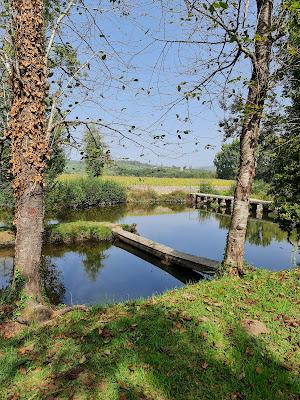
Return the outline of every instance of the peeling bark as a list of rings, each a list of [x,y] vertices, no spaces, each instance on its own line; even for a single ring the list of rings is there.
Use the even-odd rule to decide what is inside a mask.
[[[269,68],[272,45],[271,31],[272,23],[273,0],[257,0],[257,22],[255,46],[255,56],[253,62],[253,70],[245,110],[245,116],[240,139],[240,163],[239,170],[234,198],[234,203],[224,260],[224,266],[228,268],[229,272],[233,274],[240,274],[243,272],[244,258],[244,247],[249,210],[249,202],[256,165],[256,157],[260,127],[263,114],[264,105],[268,90]]]

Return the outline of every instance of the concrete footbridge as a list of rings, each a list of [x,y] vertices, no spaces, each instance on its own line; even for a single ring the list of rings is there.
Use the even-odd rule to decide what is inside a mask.
[[[217,204],[220,207],[228,207],[232,208],[233,206],[234,197],[232,196],[219,195],[215,194],[201,193],[190,193],[189,198],[190,202],[195,205],[205,205],[213,203]],[[262,200],[250,198],[249,202],[250,208],[256,212],[256,214],[261,214],[266,211],[270,211],[271,207],[273,203],[272,201]]]
[[[148,254],[160,260],[165,267],[173,267],[183,269],[187,269],[191,271],[196,271],[202,274],[211,275],[215,273],[217,265],[219,261],[208,259],[209,258],[200,257],[177,251],[172,248],[153,241],[130,232],[124,230],[120,227],[116,227],[112,229],[115,239],[140,251]],[[128,248],[126,248],[127,252]]]

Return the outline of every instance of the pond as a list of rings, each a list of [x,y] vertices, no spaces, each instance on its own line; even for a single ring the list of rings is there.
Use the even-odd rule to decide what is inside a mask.
[[[198,273],[184,273],[177,269],[162,265],[156,260],[132,249],[117,247],[109,244],[85,243],[84,244],[47,246],[43,247],[43,262],[42,275],[47,294],[53,303],[80,304],[100,304],[117,302],[151,296],[171,289],[180,287],[191,281],[196,281],[202,278]],[[134,209],[124,206],[69,212],[55,218],[59,221],[90,220],[129,223],[136,223],[138,231],[141,235],[184,252],[221,261],[230,220],[230,215],[181,206],[177,207],[154,206],[144,208],[139,206]],[[300,263],[299,254],[288,240],[286,234],[272,221],[249,218],[245,256],[248,263],[258,267],[263,267],[275,271],[292,267]],[[0,289],[7,285],[11,275],[13,258],[11,250],[0,250]]]

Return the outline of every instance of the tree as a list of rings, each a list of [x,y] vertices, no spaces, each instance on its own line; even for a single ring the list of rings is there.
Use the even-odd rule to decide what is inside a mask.
[[[273,157],[273,149],[275,146],[275,137],[273,130],[271,133],[264,127],[262,130],[259,140],[258,153],[256,164],[256,169],[255,178],[267,182],[271,182],[274,174]],[[231,143],[224,143],[221,148],[221,151],[216,154],[214,161],[218,178],[223,179],[236,179],[239,166],[239,154],[240,147],[238,139],[234,139]],[[268,129],[272,129],[271,125]]]
[[[102,175],[104,166],[109,159],[109,151],[105,145],[98,129],[94,126],[86,130],[83,137],[83,148],[85,164],[88,175],[95,177]]]
[[[101,77],[108,86],[114,78],[114,69],[118,68],[117,60],[124,64],[122,59],[105,35],[95,19],[95,14],[82,1],[79,8],[77,0],[69,0],[65,2],[58,0],[2,0],[0,8],[2,19],[0,29],[1,40],[0,61],[2,93],[5,100],[5,112],[1,114],[1,134],[4,129],[5,137],[0,136],[0,141],[11,149],[11,171],[14,177],[15,219],[16,232],[15,265],[22,273],[25,279],[24,293],[28,300],[24,314],[45,313],[45,307],[39,307],[43,301],[41,291],[40,268],[44,214],[43,202],[46,168],[58,154],[61,159],[61,146],[68,144],[79,150],[81,146],[73,135],[73,131],[80,125],[96,124],[111,132],[111,136],[118,135],[119,142],[128,136],[119,130],[120,123],[103,122],[99,117],[93,122],[88,118],[81,120],[75,115],[69,115],[80,102],[89,101],[89,94],[97,92],[91,85],[98,82],[90,73],[92,63],[97,61]],[[98,44],[90,43],[89,36],[96,33],[99,41],[105,42],[99,51]],[[68,42],[69,36],[74,39],[75,45]],[[105,65],[109,55],[111,66]],[[128,124],[123,124],[124,129],[128,132]],[[64,104],[72,96],[71,104]],[[80,57],[76,56],[79,47],[81,51]],[[97,15],[103,15],[100,7]],[[77,22],[85,16],[85,21]],[[115,79],[120,85],[120,78]],[[122,85],[127,84],[124,78]],[[107,6],[114,8],[114,4]],[[83,31],[80,23],[85,27]]]
[[[247,0],[233,1],[214,1],[210,0],[200,1],[183,0],[187,10],[186,18],[181,18],[181,23],[187,33],[184,38],[164,38],[158,39],[167,46],[171,44],[182,46],[194,46],[194,57],[186,74],[187,79],[177,86],[180,98],[168,106],[167,112],[181,102],[199,101],[206,95],[206,100],[202,101],[211,103],[213,96],[226,99],[235,94],[240,90],[243,96],[241,103],[242,126],[240,138],[240,156],[239,165],[232,217],[228,235],[223,264],[226,271],[231,274],[238,275],[243,273],[244,257],[244,247],[247,223],[249,212],[249,200],[255,171],[260,131],[260,126],[264,116],[265,103],[269,93],[271,72],[270,67],[276,68],[276,59],[273,55],[272,50],[285,33],[286,11],[283,1],[277,2],[274,8],[274,0],[258,0],[251,2]],[[166,7],[170,7],[170,2],[166,1]],[[190,23],[192,29],[187,29]],[[190,53],[187,59],[191,59]]]
[[[264,111],[264,121],[263,119],[258,142],[258,147],[255,174],[255,178],[264,181],[268,183],[272,180],[274,172],[273,161],[273,156],[276,139],[278,136],[280,118],[277,117],[278,106],[276,101],[274,106],[274,99],[269,99],[267,106],[268,112]],[[242,97],[241,94],[234,96],[234,100],[228,105],[228,99],[226,103],[221,102],[221,107],[227,115],[219,123],[220,129],[224,134],[224,140],[232,139],[236,139],[235,146],[232,145],[236,151],[232,154],[232,158],[228,158],[228,163],[234,163],[236,167],[236,171],[232,174],[232,178],[236,180],[239,162],[239,140],[242,131],[244,116],[244,109],[242,101]]]
[[[300,140],[300,126],[299,124],[300,112],[300,29],[299,8],[294,8],[292,3],[290,8],[289,29],[289,35],[287,43],[283,50],[283,57],[289,67],[283,69],[284,94],[290,100],[290,104],[284,111],[286,112],[282,124],[282,135],[277,139],[276,144],[274,158],[274,168],[275,174],[272,186],[275,203],[278,213],[277,218],[282,228],[291,233],[294,228],[297,232],[298,240],[300,239]]]
[[[47,71],[44,36],[44,0],[12,0],[11,5],[11,13],[14,29],[13,46],[15,57],[11,78],[12,82],[12,97],[10,114],[9,129],[6,135],[11,139],[12,151],[12,172],[14,176],[14,182],[13,186],[16,205],[15,218],[16,233],[15,266],[20,269],[25,279],[24,293],[29,298],[30,308],[36,304],[42,303],[42,296],[39,270],[41,259],[41,248],[44,223],[43,190],[44,178],[43,176],[46,164],[46,160],[50,157],[48,145],[46,140],[45,117],[45,101],[47,93]]]
[[[224,260],[224,265],[229,267],[229,271],[234,274],[239,274],[243,272],[244,258],[244,247],[247,224],[249,213],[249,202],[255,170],[256,158],[256,153],[258,149],[258,144],[260,124],[263,117],[264,106],[268,91],[268,82],[270,74],[269,68],[271,57],[271,52],[274,39],[272,32],[274,29],[272,20],[273,10],[273,1],[269,0],[257,0],[256,25],[256,29],[254,39],[254,52],[251,56],[252,66],[252,74],[249,85],[247,100],[245,104],[245,115],[240,140],[240,162],[235,193],[231,223],[228,234],[227,242]]]
[[[230,143],[224,143],[221,148],[221,151],[217,153],[214,160],[214,164],[216,168],[217,177],[221,179],[235,179],[237,175],[238,170],[239,158],[239,140],[235,139]]]

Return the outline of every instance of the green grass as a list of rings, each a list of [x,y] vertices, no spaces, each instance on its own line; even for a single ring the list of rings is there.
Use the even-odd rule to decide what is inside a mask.
[[[126,202],[130,204],[140,203],[149,204],[165,204],[163,203],[176,204],[185,203],[187,199],[187,193],[180,190],[176,190],[170,193],[158,193],[150,187],[146,190],[138,189],[128,189],[127,193]]]
[[[200,183],[209,183],[213,186],[223,186],[229,187],[235,182],[231,180],[227,180],[212,178],[169,178],[147,177],[121,176],[108,176],[110,177],[105,177],[122,185],[127,186],[145,185],[152,186],[199,186]],[[62,174],[59,179],[62,181],[66,181],[76,179],[78,179],[83,176],[80,174]]]
[[[121,185],[111,180],[97,178],[93,178],[85,176],[73,176],[72,179],[60,179],[54,187],[47,194],[45,199],[46,205],[46,209],[53,212],[68,209],[81,209],[99,206],[106,204],[116,204],[125,202],[126,198],[125,188]]]
[[[300,392],[299,366],[299,269],[278,273],[271,273],[261,270],[248,273],[244,279],[238,280],[226,277],[209,282],[202,282],[147,300],[112,306],[106,308],[96,307],[87,312],[71,312],[48,326],[28,328],[11,339],[0,338],[0,399],[90,399],[113,400],[240,400],[297,400]],[[240,322],[246,318],[257,319],[265,323],[268,329],[268,334],[253,337],[244,331]]]
[[[49,226],[47,230],[48,235],[48,241],[53,242],[59,242],[78,241],[89,240],[110,241],[113,239],[112,230],[110,224],[104,222],[84,221],[77,221],[75,222],[62,223],[58,224]]]
[[[73,242],[94,240],[99,241],[112,241],[113,239],[112,228],[114,224],[107,222],[88,221],[84,220],[85,221],[78,221],[62,223],[51,225],[46,227],[46,241],[51,243],[64,242]],[[125,224],[119,224],[123,229],[131,232],[135,230],[135,225]]]

